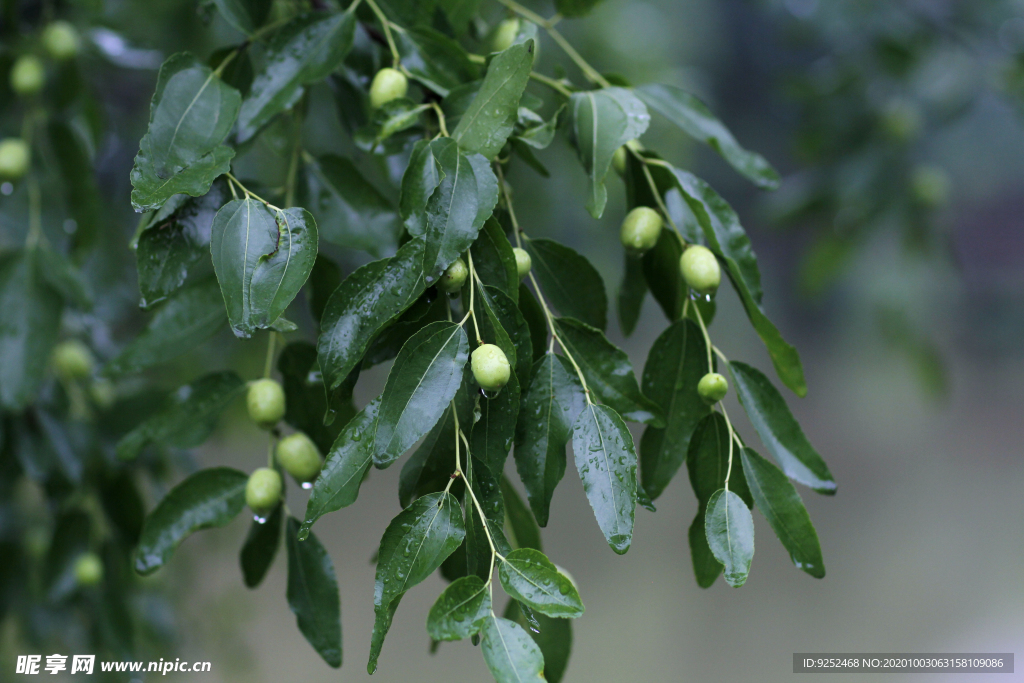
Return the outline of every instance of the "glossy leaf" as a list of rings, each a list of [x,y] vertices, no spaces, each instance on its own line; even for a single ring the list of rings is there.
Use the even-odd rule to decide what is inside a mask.
[[[539,647],[523,628],[512,621],[491,615],[485,622],[482,632],[482,653],[492,675],[498,683],[526,683],[531,681],[539,683],[544,682],[544,658]]]
[[[173,195],[182,193],[198,197],[206,193],[214,179],[228,171],[235,151],[222,143],[234,125],[241,103],[241,93],[222,81],[215,72],[188,53],[178,53],[168,58],[161,67],[152,103],[148,131],[142,139],[131,175],[133,190],[131,199],[136,211],[156,210]]]
[[[553,563],[540,551],[528,548],[521,548],[512,551],[499,565],[499,576],[503,587],[510,596],[528,605],[537,611],[552,617],[569,618],[577,618],[583,615],[584,606],[574,585],[564,574],[560,573]]]
[[[790,555],[794,565],[816,578],[823,578],[826,574],[818,537],[807,512],[795,488],[782,471],[748,447],[741,450],[742,465],[756,506],[763,514]]]
[[[253,521],[240,553],[240,563],[245,585],[249,588],[255,588],[261,583],[272,565],[280,545],[283,520],[283,505],[278,505],[264,523]]]
[[[620,326],[624,335],[628,336],[632,334],[639,320],[643,304],[648,288],[644,279],[642,259],[633,256],[625,253],[623,280],[619,288],[617,303],[617,309]]]
[[[513,546],[517,548],[530,548],[541,551],[542,546],[539,528],[530,510],[514,488],[508,477],[502,476],[500,482],[506,515],[506,521],[513,538]]]
[[[236,336],[249,338],[255,330],[267,328],[281,316],[304,284],[313,266],[318,247],[317,225],[309,212],[298,207],[274,212],[258,201],[249,197],[227,203],[218,213],[212,227],[211,249],[214,267],[227,308],[228,317]]]
[[[780,394],[761,372],[749,365],[735,361],[730,363],[730,369],[740,401],[763,443],[787,476],[821,493],[834,494],[836,490],[836,483],[826,463],[811,445]]]
[[[519,308],[529,329],[532,349],[532,358],[540,358],[545,354],[548,346],[548,325],[543,309],[530,289],[524,284],[519,285]]]
[[[297,537],[299,522],[290,516],[287,521],[286,540],[288,559],[288,576],[286,596],[290,607],[296,618],[299,630],[329,666],[336,668],[342,664],[342,653],[339,592],[334,567],[329,555],[316,536],[311,534],[301,542]]]
[[[187,478],[171,490],[146,518],[136,551],[134,566],[137,573],[145,575],[152,573],[165,564],[181,542],[195,531],[226,525],[240,513],[245,504],[245,487],[249,476],[244,473],[227,467],[218,467],[201,470]]]
[[[208,339],[226,323],[225,305],[216,278],[211,275],[179,290],[160,306],[141,333],[130,342],[107,365],[104,370],[108,374],[129,374],[171,360],[190,351]]]
[[[747,506],[739,496],[731,491],[721,489],[714,493],[708,502],[705,520],[705,531],[709,547],[714,556],[724,567],[725,580],[730,586],[737,587],[742,586],[747,578],[754,552],[754,532],[753,519]]]
[[[135,458],[148,443],[154,442],[179,448],[192,448],[202,444],[212,432],[221,413],[228,404],[244,390],[244,383],[234,372],[222,371],[206,375],[195,381],[176,390],[168,399],[162,409],[139,425],[121,439],[117,446],[117,456],[123,460]]]
[[[514,373],[508,382],[498,395],[492,398],[481,397],[479,403],[479,419],[473,424],[471,436],[472,451],[496,477],[501,475],[508,455],[512,447],[520,408],[521,392],[517,377]]]
[[[217,212],[228,200],[229,195],[226,183],[215,181],[205,195],[196,199],[183,194],[173,197],[159,210],[139,237],[136,247],[136,259],[142,307],[147,309],[165,300],[180,288],[193,268],[208,254],[213,222]]]
[[[351,160],[333,155],[325,155],[315,159],[309,158],[306,165],[307,173],[308,196],[303,203],[317,218],[320,236],[324,240],[342,247],[360,249],[377,256],[394,251],[401,226],[397,210],[391,202],[365,178]]]
[[[491,612],[491,598],[489,589],[477,575],[468,575],[460,578],[450,584],[440,595],[428,614],[427,623],[427,632],[434,641],[447,641],[460,640],[478,633]]]
[[[395,153],[395,149],[404,146],[404,136],[398,137],[392,141],[393,136],[417,126],[421,121],[424,113],[429,109],[429,105],[416,103],[407,98],[399,98],[388,102],[373,110],[369,121],[354,133],[353,140],[357,147],[365,152],[389,155]]]
[[[442,321],[429,324],[417,333],[404,345],[389,374],[382,397],[374,438],[374,464],[378,467],[388,466],[428,432],[437,422],[460,386],[465,366],[469,358],[469,341],[464,329],[458,324]]]
[[[19,410],[32,402],[42,382],[52,349],[57,340],[63,306],[59,294],[41,283],[30,252],[18,251],[0,255],[0,321],[0,376],[0,407],[11,410]]]
[[[366,349],[383,327],[409,307],[425,289],[422,270],[423,240],[412,240],[402,247],[394,257],[369,263],[348,276],[329,298],[324,309],[318,346],[318,359],[328,391],[341,384],[361,361]]]
[[[586,403],[585,395],[573,368],[563,356],[547,353],[535,362],[529,387],[523,396],[520,410],[521,418],[516,425],[515,448],[514,454],[517,470],[525,486],[529,502],[539,525],[547,526],[550,503],[555,488],[564,475],[566,464],[566,446],[570,438],[573,425]]]
[[[499,223],[494,217],[484,223],[477,240],[473,244],[470,250],[477,275],[485,285],[495,287],[503,292],[514,304],[518,304],[520,283],[517,272],[514,253],[510,243]]]
[[[396,32],[394,36],[403,66],[410,74],[413,79],[443,97],[452,89],[463,83],[475,80],[479,74],[478,68],[470,59],[459,43],[441,33],[426,26],[416,26],[402,32]]]
[[[709,546],[705,526],[706,506],[702,504],[688,531],[688,540],[691,551],[692,565],[697,583],[702,588],[707,588],[713,585],[723,570],[723,565],[716,559]]]
[[[522,44],[513,45],[496,56],[490,61],[486,75],[475,97],[451,134],[462,149],[480,154],[490,161],[499,153],[515,126],[520,99],[529,79],[535,52],[533,40]]]
[[[611,548],[618,554],[624,554],[630,547],[637,501],[636,458],[632,437],[619,415],[608,406],[589,404],[582,411],[574,424],[572,440],[576,464],[587,496],[602,531]]]
[[[285,394],[285,422],[308,436],[323,454],[329,451],[341,429],[357,412],[352,402],[352,392],[356,378],[345,382],[332,392],[335,414],[335,418],[330,425],[324,424],[324,417],[328,411],[328,400],[317,361],[316,348],[307,342],[291,342],[278,355],[277,364]]]
[[[247,35],[251,35],[257,27],[261,25],[269,14],[272,4],[272,0],[213,0],[213,3],[227,22],[237,30]]]
[[[674,323],[665,330],[652,345],[642,376],[642,391],[659,406],[665,416],[665,428],[648,427],[644,432],[640,445],[641,482],[648,495],[654,500],[660,496],[685,460],[691,437],[702,418],[711,410],[697,392],[697,384],[708,371],[706,346],[700,329],[692,321],[682,320]]]
[[[533,618],[539,628],[539,633],[523,613],[519,602],[510,600],[503,616],[513,621],[523,627],[540,648],[544,659],[544,679],[549,683],[560,683],[567,668],[572,646],[572,620],[548,617],[542,614],[534,614]]]
[[[495,316],[498,322],[507,334],[514,350],[513,369],[521,385],[525,385],[531,376],[531,371],[533,360],[533,347],[529,326],[517,305],[506,293],[498,288],[488,285],[482,291],[481,300]],[[507,356],[512,362],[513,356]]]
[[[368,404],[348,422],[338,435],[326,456],[321,472],[314,482],[311,494],[307,503],[304,521],[298,533],[300,540],[304,540],[313,524],[323,515],[343,508],[355,502],[362,482],[372,462],[373,429],[376,422],[380,399],[376,398]]]
[[[426,204],[441,181],[443,174],[439,163],[434,154],[435,149],[440,149],[424,139],[416,143],[411,151],[408,163],[402,177],[399,205],[400,214],[409,234],[414,237],[422,236],[426,230]]]
[[[641,392],[634,375],[632,365],[627,355],[607,340],[601,331],[570,318],[555,318],[555,325],[561,343],[579,366],[586,380],[587,388],[598,398],[627,420],[646,423],[658,427],[665,427],[661,409]]]
[[[342,280],[341,270],[335,262],[321,252],[317,255],[306,286],[307,296],[311,314],[319,327],[329,297],[340,284]]]
[[[514,135],[516,140],[534,149],[546,149],[554,139],[565,105],[561,105],[547,121],[531,110],[521,106],[518,113],[520,130]]]
[[[355,27],[355,15],[351,12],[306,14],[291,21],[276,34],[268,47],[263,69],[256,75],[249,93],[238,114],[238,138],[241,143],[252,137],[275,116],[294,105],[302,94],[302,86],[324,79],[341,64],[352,47]]]
[[[495,476],[481,460],[474,455],[467,459],[466,482],[472,489],[483,512],[483,518],[475,504],[467,508],[467,531],[465,543],[468,573],[473,574],[485,580],[490,577],[492,553],[491,545],[487,537],[489,533],[497,553],[506,556],[513,551],[504,534],[506,518],[503,497],[500,484],[500,475]]]
[[[656,84],[648,84],[636,88],[635,93],[650,108],[664,116],[690,136],[709,145],[739,172],[763,189],[776,189],[781,182],[778,172],[759,154],[746,150],[737,142],[732,134],[711,112],[706,105],[693,95],[675,86]]]
[[[673,322],[680,319],[689,291],[681,275],[680,266],[680,258],[682,254],[682,247],[678,236],[672,231],[663,229],[654,248],[647,252],[641,259],[642,274],[648,288],[668,319]]]
[[[466,534],[461,505],[451,494],[442,492],[425,496],[419,499],[392,520],[382,538],[378,555],[374,599],[375,619],[373,640],[367,669],[370,674],[375,671],[383,640],[390,625],[397,602],[406,591],[430,576],[440,565],[462,542]]]
[[[601,330],[606,328],[608,302],[603,282],[599,274],[587,259],[570,248],[553,241],[544,239],[525,240],[524,245],[532,260],[532,272],[539,284],[543,295],[551,305],[564,316],[573,317]]]
[[[414,453],[404,463],[399,480],[399,502],[403,508],[408,507],[417,497],[443,490],[446,486],[455,467],[455,421],[449,404],[442,417],[424,439]],[[458,410],[458,420],[463,428],[472,423],[476,392],[472,390],[469,377],[464,377],[462,386],[456,394],[454,402]],[[452,491],[457,492],[462,482],[456,481],[453,485]],[[464,449],[461,458],[465,460]]]
[[[727,472],[729,476],[729,489],[741,497],[749,508],[754,504],[742,468],[739,464],[739,450],[734,441],[732,450],[733,466],[729,471],[730,443],[728,427],[723,416],[716,411],[705,416],[695,428],[685,456],[690,482],[701,508],[705,507],[715,491],[724,488]]]
[[[626,142],[640,137],[646,130],[650,121],[650,117],[643,103],[630,91],[616,86],[603,89],[574,93],[569,100],[571,131],[580,159],[589,178],[589,190],[585,206],[594,218],[601,218],[607,201],[607,191],[604,184],[615,151]]]

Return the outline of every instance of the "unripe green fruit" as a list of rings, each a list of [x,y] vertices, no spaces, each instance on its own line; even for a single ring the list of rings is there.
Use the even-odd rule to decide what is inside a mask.
[[[639,255],[648,251],[656,245],[663,226],[662,217],[653,209],[641,206],[633,209],[628,213],[621,227],[620,238],[625,249],[632,254]]]
[[[474,377],[478,384],[486,391],[498,391],[508,382],[511,372],[510,365],[504,353],[498,346],[491,344],[483,344],[473,351],[471,358],[471,366]]]
[[[91,375],[94,367],[94,359],[88,347],[78,340],[68,340],[57,345],[53,352],[52,361],[55,372],[64,380],[78,380],[83,379]]]
[[[725,377],[718,373],[707,373],[699,380],[697,388],[698,393],[705,402],[712,405],[724,398],[728,391],[728,383]]]
[[[280,499],[282,491],[282,481],[278,472],[271,468],[259,468],[252,473],[248,479],[245,491],[246,503],[255,514],[262,517],[272,511]]]
[[[300,482],[309,482],[316,478],[321,468],[321,461],[319,452],[315,444],[302,432],[297,432],[286,437],[278,442],[275,453],[276,460],[290,475]]]
[[[935,208],[946,203],[948,199],[950,184],[949,177],[943,169],[932,166],[919,166],[913,170],[911,181],[911,188],[914,200],[927,208]]]
[[[30,165],[30,149],[23,139],[17,138],[8,138],[0,141],[0,178],[8,180],[16,180],[25,175]]]
[[[271,429],[285,415],[285,398],[283,390],[279,383],[271,379],[262,379],[250,383],[247,395],[247,405],[248,413],[251,419],[265,429]]]
[[[408,88],[408,82],[406,76],[398,70],[391,68],[383,68],[376,73],[370,86],[370,102],[372,107],[376,109],[391,101],[405,96]]]
[[[704,246],[698,245],[691,245],[683,253],[680,259],[680,271],[688,286],[697,293],[705,295],[711,295],[715,293],[721,281],[721,271],[717,260],[712,252]]]
[[[617,174],[624,177],[626,171],[627,157],[628,152],[626,146],[624,145],[617,148],[613,154],[612,165]]]
[[[10,84],[13,91],[17,94],[26,96],[35,94],[43,87],[45,80],[45,71],[42,62],[36,57],[32,55],[24,55],[15,62],[10,73]]]
[[[85,552],[76,559],[73,570],[76,581],[81,586],[92,586],[96,585],[102,581],[104,570],[102,560],[95,554],[91,552]]]
[[[516,264],[517,274],[520,279],[524,278],[530,271],[532,267],[532,260],[528,252],[522,248],[516,247],[512,249],[515,256]]]
[[[518,18],[515,17],[506,19],[499,23],[492,40],[492,52],[501,52],[509,48],[513,43],[520,30],[520,22]]]
[[[447,269],[440,279],[438,285],[445,293],[452,293],[460,291],[467,279],[469,274],[467,266],[463,260],[459,258]]]
[[[59,62],[72,58],[79,52],[79,37],[77,31],[69,22],[59,20],[51,23],[44,29],[42,36],[43,45],[51,57]]]

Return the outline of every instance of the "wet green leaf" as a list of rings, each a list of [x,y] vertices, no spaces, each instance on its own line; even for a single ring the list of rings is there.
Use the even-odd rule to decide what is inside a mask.
[[[584,606],[574,585],[564,574],[560,573],[553,563],[540,551],[528,548],[521,548],[512,551],[499,565],[499,576],[503,587],[510,596],[528,605],[537,611],[552,617],[577,618],[583,615]]]
[[[357,412],[352,402],[352,392],[355,382],[355,378],[342,384],[332,392],[337,413],[329,426],[324,423],[324,417],[328,411],[328,400],[317,361],[316,349],[311,343],[299,341],[288,344],[277,357],[277,368],[281,374],[285,397],[286,412],[284,418],[285,422],[308,436],[322,453],[328,452],[341,429]]]
[[[263,24],[269,14],[272,4],[272,0],[211,0],[227,22],[238,31],[247,35],[251,35],[255,29]]]
[[[644,277],[642,260],[627,253],[624,260],[625,264],[623,280],[619,288],[617,303],[617,309],[621,329],[625,336],[631,335],[635,329],[640,317],[644,300],[648,290]]]
[[[729,471],[730,444],[728,426],[723,416],[716,411],[705,416],[695,428],[685,456],[690,483],[701,507],[705,507],[715,491],[724,488],[727,471],[729,475],[729,489],[741,497],[749,508],[754,504],[742,468],[739,464],[739,450],[734,441],[732,450],[733,466]]]
[[[495,287],[502,291],[514,304],[518,304],[520,283],[517,272],[515,258],[511,245],[500,224],[494,217],[486,221],[470,251],[473,258],[475,271],[485,285]],[[512,331],[508,330],[511,336]]]
[[[311,314],[319,327],[323,314],[330,296],[342,281],[341,270],[335,262],[322,253],[318,253],[306,285],[307,295]]]
[[[722,564],[716,559],[709,546],[705,526],[706,506],[702,504],[688,531],[688,539],[691,552],[692,564],[696,580],[700,587],[707,588],[711,586],[722,572],[723,568]]]
[[[195,531],[227,525],[240,513],[245,504],[245,487],[248,480],[248,474],[229,468],[218,467],[201,470],[187,478],[171,490],[146,518],[136,552],[134,564],[136,572],[143,575],[150,574],[165,564],[181,542]]]
[[[530,548],[541,551],[542,547],[540,531],[532,513],[513,486],[510,480],[503,475],[500,482],[506,515],[506,520],[508,527],[512,534],[512,545],[517,548]]]
[[[449,404],[439,421],[430,431],[417,449],[404,463],[399,480],[399,501],[403,508],[407,507],[418,497],[444,489],[455,469],[455,421]],[[464,378],[462,389],[456,395],[455,402],[459,409],[460,426],[471,424],[474,399],[467,394],[467,382]]]
[[[315,535],[311,534],[301,542],[297,537],[300,522],[289,516],[286,531],[286,545],[288,553],[288,576],[286,596],[290,607],[296,618],[299,630],[329,666],[339,668],[342,662],[342,651],[340,613],[340,597],[334,567],[329,555]]]
[[[601,330],[606,329],[608,304],[604,284],[599,274],[587,259],[570,248],[553,241],[544,239],[529,239],[523,243],[532,260],[532,272],[539,284],[543,295],[553,308],[565,316],[573,317]]]
[[[637,495],[636,475],[637,461],[631,434],[618,414],[608,406],[588,404],[581,412],[574,425],[572,439],[576,464],[587,496],[602,531],[611,548],[618,554],[625,554],[631,544]]]
[[[526,285],[521,283],[519,287],[519,308],[529,329],[533,358],[539,358],[546,353],[548,345],[548,325],[543,309],[532,292]]]
[[[539,626],[539,632],[535,631],[523,613],[518,602],[511,599],[504,613],[504,617],[518,623],[540,647],[544,661],[544,678],[547,683],[559,683],[567,668],[572,646],[572,620],[548,617],[542,614],[535,614],[534,618]]]
[[[731,586],[736,587],[742,586],[747,578],[754,552],[754,532],[753,519],[747,506],[739,496],[731,491],[721,489],[713,494],[707,504],[705,523],[705,531],[709,547],[716,559],[723,564],[726,582]]]
[[[427,617],[427,630],[432,639],[439,641],[461,640],[479,632],[491,611],[491,598],[489,589],[477,575],[469,575],[457,579],[444,590],[432,607]]]
[[[550,118],[546,120],[531,110],[521,106],[518,113],[521,130],[517,131],[514,139],[534,149],[546,149],[554,139],[565,105],[561,105]]]
[[[463,83],[472,81],[479,77],[479,69],[470,59],[460,44],[445,35],[426,26],[418,26],[393,34],[402,60],[402,66],[408,71],[413,79],[443,97],[452,89]]]
[[[439,162],[434,156],[435,147],[427,139],[416,143],[411,151],[409,160],[402,177],[399,205],[400,214],[408,232],[413,237],[422,236],[426,230],[426,206],[429,199],[441,181],[443,174]]]
[[[525,683],[531,681],[539,683],[544,682],[544,657],[539,647],[522,627],[512,621],[491,615],[485,622],[482,632],[482,653],[492,675],[498,683]]]
[[[255,588],[262,582],[273,563],[280,545],[282,527],[284,518],[283,505],[278,505],[266,519],[264,523],[253,521],[240,553],[240,564],[245,585],[249,588]]]

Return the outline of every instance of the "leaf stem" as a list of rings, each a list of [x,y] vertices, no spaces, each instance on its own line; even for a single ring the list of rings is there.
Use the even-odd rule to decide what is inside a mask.
[[[446,118],[444,112],[436,101],[432,101],[430,105],[433,109],[437,117],[441,133],[443,137],[449,137],[449,133],[446,126]]]
[[[733,428],[729,419],[724,405],[720,405],[723,416],[727,424],[729,443],[728,462],[726,475],[724,484],[724,488],[728,493],[729,487],[729,481],[733,464],[733,441],[736,436]]]
[[[481,337],[475,310],[475,299],[474,295],[475,289],[473,281],[476,279],[474,264],[471,252],[467,251],[467,254],[471,279],[470,284],[470,292],[469,315],[472,315],[476,335],[479,345],[485,344]]]
[[[269,378],[271,374],[276,343],[277,333],[275,330],[270,330],[264,367],[264,378]]]
[[[259,201],[269,208],[279,212],[283,211],[280,208],[272,204],[258,195],[252,192],[247,188],[234,176],[229,171],[224,175],[226,175],[230,181],[234,182],[238,187],[241,190],[247,195]]]
[[[400,56],[395,43],[391,30],[391,23],[374,0],[365,0],[373,11],[382,25],[385,35],[393,60],[393,67],[397,69],[401,67],[400,60]]]
[[[686,242],[679,228],[674,221],[663,200],[651,173],[648,167],[648,159],[637,150],[627,144],[626,147],[629,152],[641,162],[644,174],[652,194],[654,197],[659,209],[685,246]]]
[[[487,585],[491,586],[496,556],[505,559],[498,554],[483,509],[475,495],[470,482],[461,467],[460,454],[460,437],[466,448],[467,462],[470,456],[470,446],[459,424],[458,415],[454,400],[451,401],[451,408],[455,425],[456,439],[456,474],[462,477],[466,488],[480,517],[491,552],[490,567],[488,575]],[[450,486],[454,479],[449,482]]]
[[[708,360],[708,372],[710,373],[714,372],[712,350],[713,346],[710,339],[707,329],[704,322],[698,305],[695,302],[694,307],[699,325],[705,341]]]
[[[529,77],[545,85],[558,92],[567,98],[572,97],[572,92],[559,81],[551,78],[535,71],[530,71]]]
[[[519,225],[515,214],[508,188],[505,182],[502,169],[500,164],[496,164],[495,168],[497,172],[498,179],[513,228],[513,232],[517,247],[522,249],[522,242]]]

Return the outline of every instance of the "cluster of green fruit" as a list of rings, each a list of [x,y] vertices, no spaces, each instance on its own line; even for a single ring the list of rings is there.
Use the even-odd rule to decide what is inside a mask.
[[[18,58],[12,66],[9,77],[10,87],[15,94],[23,98],[33,97],[43,88],[46,78],[45,66],[40,58],[32,54],[25,54]],[[80,40],[76,29],[66,21],[53,21],[41,33],[41,45],[48,56],[58,62],[66,61],[78,54]],[[0,180],[18,180],[29,170],[31,153],[29,144],[21,138],[11,138],[0,139]]]

